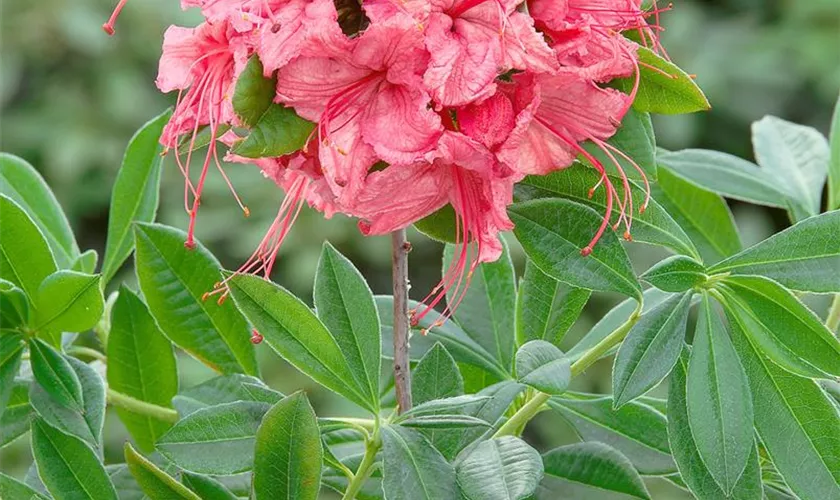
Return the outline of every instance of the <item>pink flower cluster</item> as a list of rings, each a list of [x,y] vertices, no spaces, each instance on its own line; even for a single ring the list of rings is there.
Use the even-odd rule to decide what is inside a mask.
[[[293,108],[302,117],[318,125],[303,150],[283,157],[252,160],[229,155],[228,160],[255,163],[288,194],[273,226],[244,271],[269,273],[278,248],[305,201],[328,216],[337,211],[357,218],[364,234],[382,234],[408,225],[449,204],[456,210],[458,241],[477,243],[459,252],[438,290],[458,286],[478,262],[495,260],[502,250],[497,233],[513,228],[505,209],[512,201],[513,185],[527,174],[544,174],[567,167],[581,154],[602,174],[601,182],[609,205],[603,224],[583,253],[587,254],[610,223],[613,204],[621,208],[618,224],[629,226],[632,203],[625,185],[621,195],[606,175],[604,166],[580,145],[587,140],[599,146],[621,171],[616,156],[625,156],[606,142],[617,130],[634,97],[603,85],[616,77],[638,76],[637,44],[621,34],[630,31],[656,51],[658,24],[646,20],[660,11],[643,12],[640,0],[182,0],[182,7],[199,7],[206,21],[195,28],[170,27],[165,35],[157,85],[164,92],[179,90],[178,104],[161,140],[166,147],[175,148],[184,136],[195,138],[198,128],[208,124],[216,139],[229,143],[233,136],[215,137],[220,126],[238,124],[231,102],[235,82],[250,56],[258,54],[267,76],[277,76],[276,102]],[[187,209],[192,216],[190,240],[204,180],[215,151],[212,147],[196,184],[189,180],[189,161],[178,161],[187,179]]]

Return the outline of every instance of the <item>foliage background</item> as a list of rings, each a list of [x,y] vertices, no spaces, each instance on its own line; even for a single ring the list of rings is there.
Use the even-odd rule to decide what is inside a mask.
[[[0,0],[0,149],[23,157],[39,169],[68,213],[81,248],[103,252],[111,187],[127,141],[139,126],[175,100],[175,95],[162,95],[153,87],[162,34],[168,24],[196,25],[198,14],[181,12],[175,0],[148,0],[129,2],[119,22],[115,38],[108,38],[99,28],[113,6],[110,0],[39,1]],[[749,124],[768,113],[826,131],[840,84],[840,9],[836,0],[674,0],[674,10],[663,15],[663,41],[672,58],[695,75],[713,105],[709,114],[654,118],[658,144],[667,149],[698,147],[720,150],[751,159]],[[353,222],[339,215],[328,222],[312,211],[303,214],[282,250],[273,278],[300,296],[308,298],[322,240],[329,240],[356,264],[369,281],[375,293],[390,293],[390,243],[388,237],[361,238]],[[282,193],[252,167],[236,165],[227,170],[253,215],[245,220],[217,175],[207,189],[199,217],[198,236],[227,267],[235,268],[246,259],[261,238],[282,199]],[[261,348],[263,376],[270,385],[283,391],[305,386],[320,415],[344,410],[334,400],[268,352]],[[439,278],[441,246],[413,232],[410,271],[414,295],[425,294]],[[746,247],[787,224],[783,212],[736,204],[732,207]],[[164,167],[160,222],[186,228],[181,181],[171,159]],[[537,418],[528,439],[543,448],[571,441],[571,433],[558,419]],[[0,452],[1,469],[20,478],[31,460],[23,440]],[[608,392],[610,363],[602,361],[577,382],[576,388],[596,392]],[[574,341],[613,304],[602,297],[592,301],[568,339]],[[105,447],[114,462],[121,457],[121,442],[126,435],[116,418],[108,418],[106,435],[113,441]],[[629,249],[640,271],[662,256],[659,249],[634,244]],[[208,371],[196,362],[182,371],[182,386],[189,386],[209,376]],[[682,498],[680,491],[657,484],[651,491],[656,498]],[[514,261],[521,267],[524,257],[513,244]],[[134,283],[132,271],[124,268],[122,277]]]

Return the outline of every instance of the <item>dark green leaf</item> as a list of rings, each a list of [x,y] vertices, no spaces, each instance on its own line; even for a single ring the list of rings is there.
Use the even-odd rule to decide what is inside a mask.
[[[670,379],[668,405],[668,434],[673,455],[678,467],[681,477],[694,495],[700,500],[719,500],[723,499],[760,500],[762,491],[758,456],[755,445],[751,445],[751,450],[745,470],[735,485],[731,494],[727,494],[717,483],[698,452],[697,445],[690,427],[687,405],[686,393],[688,356],[683,354],[675,366]]]
[[[194,492],[203,500],[237,500],[237,497],[232,493],[222,484],[218,481],[208,476],[200,475],[187,472],[182,473],[182,483]]]
[[[640,473],[648,475],[660,475],[674,472],[676,469],[669,450],[666,419],[664,415],[637,400],[626,404],[616,410],[612,408],[612,398],[595,395],[590,396],[576,395],[576,399],[571,399],[568,393],[563,398],[551,398],[549,406],[560,413],[574,428],[584,441],[595,441],[607,444],[616,449],[629,458]]]
[[[353,371],[338,342],[334,336],[305,304],[285,289],[255,276],[237,275],[230,280],[231,293],[239,308],[263,336],[270,346],[299,370],[324,386],[374,412],[379,405],[374,405],[357,385],[348,383],[354,380]]]
[[[830,159],[828,177],[828,210],[834,210],[840,208],[840,98],[838,98],[837,104],[835,104],[830,133]]]
[[[683,229],[697,248],[704,262],[714,263],[741,250],[741,241],[731,213],[726,203],[720,196],[678,176],[660,163],[658,183],[651,185],[652,195]]]
[[[230,475],[249,470],[253,467],[255,439],[259,425],[270,406],[265,403],[239,401],[217,405],[199,410],[182,419],[157,441],[156,447],[160,453],[183,469],[197,473]]]
[[[91,249],[81,254],[73,263],[71,267],[71,270],[87,274],[94,274],[98,260],[98,254],[95,250]]]
[[[367,397],[368,407],[376,410],[379,406],[379,382],[381,367],[381,342],[379,318],[371,291],[361,274],[348,259],[335,250],[329,243],[324,243],[315,280],[313,296],[315,309],[318,316],[332,335],[346,359],[360,393]]]
[[[39,475],[49,491],[56,500],[66,499],[117,500],[117,494],[104,468],[93,449],[81,440],[57,430],[36,417],[32,423],[32,449]]]
[[[29,402],[29,398],[28,394],[30,385],[29,381],[17,380],[11,384],[10,396],[6,405],[5,410],[0,418],[0,448],[4,447],[28,431],[30,427],[30,421],[33,415],[33,411]]]
[[[457,464],[457,482],[462,495],[468,500],[515,500],[527,498],[533,494],[543,477],[543,465],[539,453],[519,438],[508,436],[482,442]]]
[[[465,412],[469,413],[474,409],[478,407],[488,398],[486,396],[472,395],[472,394],[432,400],[415,406],[400,415],[395,422],[419,416],[442,414],[453,414],[461,412]]]
[[[316,125],[298,116],[292,108],[287,108],[279,104],[271,104],[262,115],[247,137],[234,145],[232,152],[238,155],[249,158],[275,157],[285,155],[301,149],[305,144],[315,126]]]
[[[5,153],[0,153],[0,193],[12,199],[26,212],[42,233],[52,251],[59,266],[63,268],[69,267],[78,256],[79,252],[72,230],[58,202],[47,184],[38,172],[26,161],[18,157]]]
[[[708,273],[724,273],[762,275],[772,279],[791,289],[818,293],[829,292],[840,292],[840,248],[834,236],[840,233],[840,211],[834,211],[807,219],[711,267]]]
[[[31,300],[35,297],[39,286],[46,277],[56,271],[56,265],[51,252],[41,232],[22,208],[16,203],[4,195],[0,194],[0,278],[9,281],[23,290]]]
[[[517,378],[524,384],[551,395],[559,395],[566,391],[571,380],[570,362],[556,346],[543,340],[533,340],[522,346],[516,353],[515,365]]]
[[[758,276],[731,276],[723,281],[727,287],[723,290],[735,314],[753,343],[760,347],[762,353],[784,368],[807,377],[825,378],[829,375],[840,376],[840,342],[825,326],[816,315],[787,290],[774,281]]]
[[[237,401],[250,401],[267,403],[271,405],[279,401],[283,398],[282,394],[267,387],[257,378],[239,374],[231,374],[216,377],[182,391],[172,399],[173,406],[177,409],[182,418],[200,409],[225,403],[229,403]]]
[[[316,415],[304,394],[299,392],[285,398],[274,406],[266,415],[257,432],[254,471],[254,493],[256,499],[269,499],[284,498],[305,500],[310,499],[317,499],[320,485],[323,451]]]
[[[545,476],[539,487],[537,498],[548,500],[571,498],[602,498],[605,491],[642,499],[649,499],[650,495],[644,483],[631,462],[622,454],[609,446],[595,442],[590,442],[561,446],[543,454],[542,458],[545,470]]]
[[[409,418],[406,420],[400,421],[399,425],[406,427],[415,428],[425,430],[442,430],[459,429],[475,427],[484,427],[486,428],[490,426],[486,421],[478,418],[466,415],[448,415],[442,414],[440,415],[427,415]],[[427,435],[431,443],[434,445],[433,435],[431,436]]]
[[[454,467],[417,431],[399,426],[384,426],[381,431],[383,447],[382,453],[383,465],[383,488],[387,498],[404,498],[433,500],[458,498]]]
[[[657,174],[655,155],[656,148],[654,132],[649,114],[631,108],[624,116],[616,132],[607,142],[635,162],[645,173],[646,177],[652,180],[656,180]],[[627,177],[633,179],[641,179],[641,176],[632,163],[625,157],[612,151],[607,152],[590,141],[583,144],[585,149],[603,165],[611,175],[619,175],[614,165],[616,160]],[[587,165],[588,161],[582,154],[579,158]]]
[[[98,323],[104,311],[104,300],[100,286],[100,276],[87,274],[66,270],[60,270],[47,277],[41,284],[33,301],[35,312],[34,324],[37,331],[80,332],[90,329]]]
[[[750,384],[755,414],[755,426],[769,456],[791,490],[803,499],[818,499],[840,498],[840,421],[837,410],[814,381],[796,376],[779,368],[769,361],[754,342],[743,331],[742,325],[727,311],[733,343],[741,359]]]
[[[152,500],[174,500],[178,499],[191,500],[201,500],[199,496],[194,493],[140,454],[127,441],[124,446],[124,452],[129,471],[145,494]]]
[[[654,265],[639,278],[662,290],[670,292],[683,292],[689,290],[702,284],[706,281],[708,277],[705,273],[705,269],[703,265],[688,257],[682,256],[672,256]]]
[[[32,371],[36,381],[56,402],[63,406],[81,411],[83,408],[82,387],[78,377],[66,358],[47,344],[39,339],[31,338],[29,344]]]
[[[686,406],[690,428],[698,454],[712,476],[726,494],[733,492],[748,463],[748,459],[754,451],[752,400],[746,376],[721,318],[710,302],[708,296],[704,294],[689,362],[685,392]]]
[[[681,295],[674,296],[642,316],[630,331],[618,351],[613,370],[613,384],[616,408],[644,394],[668,375],[677,360],[684,340],[687,318],[691,303],[692,293],[688,292]]]
[[[454,360],[441,343],[436,343],[423,357],[412,371],[411,382],[412,398],[413,404],[418,405],[436,399],[458,396],[463,394],[463,379]]]
[[[429,215],[415,222],[414,226],[418,231],[432,239],[444,243],[456,243],[459,237],[458,232],[457,217],[453,208],[449,203],[443,207]]]
[[[509,207],[509,213],[516,226],[514,232],[531,260],[544,272],[559,280],[574,286],[600,291],[614,291],[633,297],[641,298],[642,292],[624,249],[613,232],[608,229],[587,257],[580,254],[596,233],[601,223],[601,216],[590,208],[567,200],[557,199],[546,199],[514,204]]]
[[[210,292],[219,279],[220,265],[212,255],[199,243],[193,251],[184,247],[185,234],[169,227],[151,224],[136,224],[135,229],[136,247],[136,267],[139,283],[152,314],[167,337],[196,358],[222,373],[241,372],[256,375],[257,367],[253,345],[249,342],[250,333],[247,323],[231,301],[220,304],[212,298],[203,301],[204,294]]]
[[[574,347],[567,352],[566,356],[573,360],[577,359],[629,319],[638,306],[637,299],[626,299],[614,307],[595,324]],[[648,288],[643,295],[644,299],[642,313],[646,313],[674,295],[655,288]],[[611,354],[611,351],[604,355]]]
[[[691,77],[678,67],[645,47],[638,47],[640,84],[633,105],[636,110],[646,112],[661,114],[679,114],[710,110],[709,102]],[[631,92],[635,81],[635,76],[615,81],[618,87],[626,93]]]
[[[529,176],[516,186],[515,196],[517,201],[525,201],[540,198],[563,197],[588,206],[600,213],[606,212],[606,195],[604,189],[595,190],[590,198],[590,191],[601,179],[596,170],[578,165],[573,166],[544,176]],[[643,214],[636,211],[632,214],[633,220],[632,236],[635,241],[663,246],[682,254],[697,256],[697,250],[689,237],[667,211],[655,199],[651,199]],[[630,192],[637,205],[641,206],[646,197],[645,191],[635,184],[630,182]],[[614,185],[621,185],[621,178],[610,178]]]
[[[93,367],[75,358],[66,358],[81,384],[82,390],[83,409],[68,408],[59,404],[39,385],[33,384],[30,390],[29,398],[31,406],[46,423],[61,431],[78,437],[96,449],[101,450],[102,436],[105,414],[106,399],[105,385],[101,377]]]
[[[187,134],[183,136],[178,146],[178,154],[184,155],[207,146],[212,142],[214,142],[230,130],[232,127],[227,124],[218,124],[215,128],[205,125],[199,127],[195,134]]]
[[[15,377],[18,372],[25,344],[20,335],[4,335],[0,337],[0,417],[1,419],[13,390]]]
[[[10,329],[19,327],[25,325],[29,322],[29,305],[28,300],[24,291],[11,282],[6,280],[0,279],[0,319],[3,329]]]
[[[106,246],[102,269],[103,282],[108,283],[132,251],[134,244],[134,239],[131,233],[132,222],[153,222],[157,211],[162,159],[162,146],[159,141],[163,128],[171,117],[171,110],[167,110],[142,126],[131,139],[128,145],[112,191]]]
[[[514,320],[516,299],[515,274],[506,244],[501,240],[503,253],[497,261],[481,263],[473,274],[466,291],[461,290],[456,297],[457,287],[451,287],[447,292],[447,304],[458,304],[454,311],[455,320],[467,334],[487,351],[492,354],[502,367],[509,371],[512,367],[513,358],[515,350],[514,329]],[[443,275],[449,271],[449,266],[458,261],[455,252],[461,252],[454,245],[447,245],[444,252],[443,263]]]
[[[21,482],[1,472],[0,473],[0,498],[4,498],[12,500],[18,499],[23,500],[48,500],[48,498]]]
[[[175,355],[171,344],[158,328],[147,307],[133,291],[123,285],[111,313],[111,325],[107,349],[107,380],[110,388],[141,401],[164,407],[172,407],[171,400],[178,392],[178,375]],[[171,426],[166,422],[122,408],[117,408],[117,413],[140,449],[149,452],[153,451],[155,441]]]
[[[820,213],[822,191],[825,184],[830,154],[828,143],[823,135],[813,128],[796,124],[771,116],[767,116],[752,124],[752,136],[756,159],[759,165],[774,177],[782,189],[788,191],[797,220]]]
[[[257,55],[252,55],[238,77],[232,99],[232,104],[235,112],[245,126],[252,127],[257,125],[260,119],[272,103],[276,90],[276,78],[265,78],[262,63]]]
[[[527,261],[524,276],[520,284],[516,308],[516,331],[517,343],[521,345],[531,340],[544,340],[559,345],[565,335],[580,315],[591,294],[589,290],[574,287],[556,280],[543,272],[532,263]]]

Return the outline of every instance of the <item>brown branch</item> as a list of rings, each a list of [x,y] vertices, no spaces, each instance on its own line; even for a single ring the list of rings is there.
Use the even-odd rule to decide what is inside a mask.
[[[408,309],[408,262],[407,255],[411,248],[410,244],[407,240],[405,228],[392,232],[392,276],[394,313],[393,330],[394,358],[394,374],[396,398],[398,406],[398,414],[406,411],[412,407],[411,394],[411,386],[408,347],[410,324]]]

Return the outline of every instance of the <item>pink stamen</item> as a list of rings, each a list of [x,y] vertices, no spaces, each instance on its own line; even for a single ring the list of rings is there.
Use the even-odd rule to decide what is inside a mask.
[[[128,0],[120,0],[116,6],[107,22],[102,25],[103,30],[110,36],[113,36],[115,33],[115,24],[119,15],[126,4]]]

